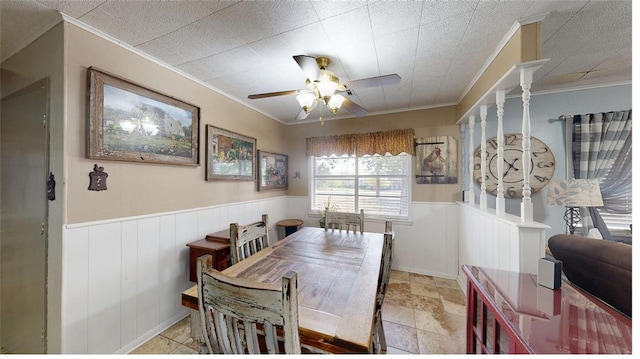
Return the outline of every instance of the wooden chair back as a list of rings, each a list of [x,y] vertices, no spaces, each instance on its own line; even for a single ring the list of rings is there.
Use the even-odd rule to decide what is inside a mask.
[[[393,231],[391,221],[385,221],[385,229],[380,274],[378,281],[378,291],[376,303],[375,318],[375,325],[373,335],[371,352],[377,354],[383,354],[387,352],[386,338],[384,332],[382,317],[382,306],[389,282],[390,278],[393,249],[393,243],[395,239],[395,234]]]
[[[237,223],[230,223],[230,245],[231,265],[235,264],[266,248],[270,245],[269,239],[268,214],[262,214],[262,221],[260,221],[245,225],[240,225]]]
[[[290,271],[283,276],[281,283],[259,283],[230,277],[212,268],[212,255],[205,255],[197,259],[197,267],[198,297],[202,331],[209,353],[218,354],[279,354],[281,350],[278,340],[278,331],[282,331],[284,353],[289,354],[301,354],[301,349],[298,325],[297,273]]]
[[[364,210],[360,210],[360,213],[341,212],[333,211],[329,211],[329,208],[325,208],[325,230],[332,229],[332,230],[337,229],[341,230],[346,229],[348,233],[351,229],[355,233],[358,229],[361,233],[365,231],[364,230]]]

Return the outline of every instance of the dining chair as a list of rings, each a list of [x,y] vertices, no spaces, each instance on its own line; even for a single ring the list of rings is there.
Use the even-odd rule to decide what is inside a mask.
[[[230,223],[230,245],[231,265],[235,264],[266,248],[270,245],[269,239],[268,218],[268,214],[263,214],[261,221],[256,222],[245,225],[241,225],[237,223]]]
[[[382,256],[379,279],[378,280],[378,291],[376,300],[375,321],[372,342],[372,353],[382,354],[387,352],[386,339],[383,326],[382,315],[382,306],[390,278],[393,247],[393,243],[395,239],[395,234],[393,231],[391,221],[385,221],[385,229]]]
[[[351,228],[355,234],[358,229],[361,233],[365,231],[364,230],[364,210],[361,209],[359,213],[341,212],[334,211],[330,211],[329,208],[325,208],[325,230],[328,230],[330,227],[333,231],[337,227],[338,230],[346,229],[348,233]]]
[[[283,348],[285,354],[301,354],[301,348],[298,327],[298,297],[297,274],[291,270],[282,277],[281,283],[259,283],[230,277],[214,269],[211,255],[205,255],[198,258],[197,269],[198,300],[202,332],[210,354],[279,354]],[[278,332],[281,332],[282,343],[278,341]]]

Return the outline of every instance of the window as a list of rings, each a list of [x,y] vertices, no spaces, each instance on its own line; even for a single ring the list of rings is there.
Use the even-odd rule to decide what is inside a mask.
[[[322,210],[330,203],[335,210],[345,212],[359,212],[362,208],[367,216],[383,216],[387,218],[408,219],[408,213],[411,183],[410,176],[410,163],[411,157],[405,153],[395,156],[388,154],[384,156],[376,155],[372,156],[368,155],[361,157],[351,156],[311,157],[311,210]]]

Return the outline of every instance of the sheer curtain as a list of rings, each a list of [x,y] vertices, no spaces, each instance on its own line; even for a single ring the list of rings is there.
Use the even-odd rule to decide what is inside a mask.
[[[620,213],[630,208],[631,180],[631,110],[581,115],[574,115],[572,129],[572,150],[574,178],[579,179],[599,179],[604,203],[604,209],[612,213]],[[582,224],[585,236],[595,224],[605,240],[612,238],[596,208],[581,208]]]

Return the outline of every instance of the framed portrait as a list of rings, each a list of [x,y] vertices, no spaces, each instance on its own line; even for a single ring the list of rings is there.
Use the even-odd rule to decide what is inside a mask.
[[[207,140],[206,173],[206,180],[255,180],[256,139],[219,128],[212,125],[207,125]]]
[[[88,116],[86,157],[92,159],[115,160],[197,166],[199,162],[199,108],[195,106],[154,91],[94,68],[88,68]]]
[[[416,184],[453,184],[457,183],[458,166],[457,151],[457,140],[451,136],[437,136],[433,137],[416,138],[415,147],[416,145]]]
[[[288,157],[287,155],[258,150],[258,172],[259,176],[258,185],[258,191],[274,189],[288,189]]]

